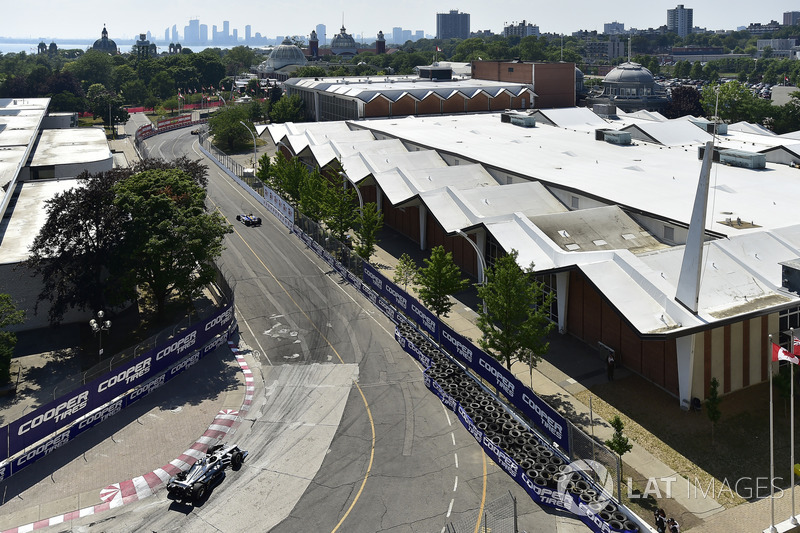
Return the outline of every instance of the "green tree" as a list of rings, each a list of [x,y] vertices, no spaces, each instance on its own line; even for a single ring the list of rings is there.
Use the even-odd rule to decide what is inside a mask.
[[[10,366],[17,340],[15,333],[5,330],[8,326],[20,324],[24,321],[24,310],[17,310],[15,305],[10,295],[6,294],[0,294],[0,385],[4,385],[10,381]]]
[[[377,243],[377,235],[383,225],[383,213],[378,211],[377,206],[374,202],[366,203],[358,216],[356,223],[356,235],[358,243],[355,247],[356,253],[368,262],[373,254]]]
[[[301,212],[307,217],[316,222],[320,222],[324,216],[326,204],[325,197],[328,187],[328,181],[323,177],[318,168],[315,167],[313,171],[307,174],[300,184],[299,191],[298,206]]]
[[[702,93],[701,100],[706,116],[715,116],[715,109],[719,118],[729,123],[744,121],[760,124],[770,113],[770,102],[752,94],[749,88],[737,81],[731,81],[724,84],[704,87]]]
[[[126,123],[129,117],[128,112],[123,107],[123,101],[121,97],[112,91],[107,90],[102,84],[93,84],[89,89],[87,96],[87,102],[92,113],[95,118],[99,117],[103,118],[104,122],[109,125],[113,122],[115,124]]]
[[[451,252],[445,252],[444,247],[440,245],[432,249],[430,257],[424,259],[425,266],[419,269],[417,279],[419,286],[418,293],[423,304],[438,317],[447,316],[453,304],[449,296],[466,289],[469,285],[468,280],[462,278],[461,271],[455,264]]]
[[[276,155],[271,165],[272,183],[271,187],[288,201],[296,205],[301,199],[301,187],[308,177],[308,171],[304,164],[297,158],[286,159],[280,150]],[[329,202],[327,198],[328,192],[327,182],[324,193],[321,198],[327,207]],[[323,211],[328,211],[326,207]]]
[[[714,431],[716,423],[720,420],[721,416],[720,404],[722,400],[719,395],[719,382],[715,377],[711,377],[709,394],[705,401],[706,412],[711,424],[711,436],[712,446],[714,443]]]
[[[140,79],[124,82],[121,88],[121,93],[124,103],[131,105],[143,105],[144,103],[150,95],[150,94],[144,82]]]
[[[255,63],[255,52],[247,46],[236,46],[227,51],[222,58],[222,62],[225,66],[227,75],[233,76],[245,71],[249,70],[250,66]]]
[[[79,186],[58,194],[45,202],[47,219],[34,240],[26,264],[43,282],[43,288],[38,296],[36,309],[41,301],[50,301],[49,318],[50,324],[58,324],[69,309],[104,309],[109,304],[116,304],[132,298],[134,293],[116,290],[122,287],[116,258],[124,235],[123,214],[114,203],[114,185],[128,176],[125,171],[110,171],[97,174],[82,173],[78,178]]]
[[[327,77],[327,71],[325,68],[318,66],[305,66],[299,68],[292,73],[292,77],[296,77],[300,78],[307,77]]]
[[[671,98],[664,112],[665,117],[672,119],[688,115],[698,117],[704,115],[704,110],[701,104],[701,94],[695,87],[685,86],[674,87],[671,93]]]
[[[213,136],[215,144],[221,148],[229,150],[234,150],[237,146],[244,145],[252,139],[251,134],[239,122],[248,120],[247,112],[244,106],[235,105],[222,107],[210,116],[209,121],[209,132]]]
[[[544,283],[536,281],[532,264],[526,269],[521,269],[517,263],[518,251],[512,250],[510,254],[498,258],[493,266],[487,269],[485,284],[477,286],[478,295],[485,303],[484,308],[479,310],[477,324],[482,333],[479,343],[483,349],[510,368],[513,361],[518,360],[535,365],[548,350],[550,344],[544,340],[554,326],[548,319],[549,309],[552,303],[552,293],[544,291]]]
[[[605,441],[606,446],[621,457],[632,449],[633,445],[626,436],[623,435],[624,425],[619,415],[615,415],[610,422],[614,432],[611,439]]]
[[[283,95],[277,102],[273,103],[270,109],[270,118],[273,123],[298,122],[303,121],[303,103],[298,95],[287,96]]]
[[[415,284],[418,276],[418,269],[416,264],[408,254],[403,253],[399,259],[394,272],[393,280],[396,284],[404,286],[403,287],[407,292],[408,284]]]
[[[178,169],[149,170],[135,174],[115,186],[115,204],[123,213],[125,228],[124,264],[128,266],[132,281],[149,289],[156,303],[158,316],[162,317],[167,298],[174,290],[183,300],[189,300],[217,277],[211,261],[221,255],[224,235],[233,231],[217,211],[209,213],[205,210],[205,190],[189,175]]]
[[[155,73],[150,81],[148,86],[151,93],[159,98],[164,99],[177,96],[177,91],[175,79],[166,71],[160,71]]]
[[[352,186],[327,181],[327,191],[324,197],[325,201],[323,220],[325,224],[335,238],[341,242],[345,242],[347,234],[355,227],[358,216],[358,210],[353,207],[357,204],[357,199],[355,191]]]

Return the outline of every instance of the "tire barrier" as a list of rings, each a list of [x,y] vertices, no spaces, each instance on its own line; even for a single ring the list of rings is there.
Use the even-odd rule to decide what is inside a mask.
[[[582,472],[573,470],[564,457],[527,428],[497,400],[476,383],[461,366],[454,362],[425,336],[409,324],[402,322],[396,326],[395,337],[405,350],[423,365],[426,387],[439,396],[443,404],[455,412],[463,424],[482,446],[488,455],[521,485],[537,503],[548,505],[572,512],[594,532],[621,531],[627,533],[638,533],[639,528],[615,503],[601,499],[600,494]]]

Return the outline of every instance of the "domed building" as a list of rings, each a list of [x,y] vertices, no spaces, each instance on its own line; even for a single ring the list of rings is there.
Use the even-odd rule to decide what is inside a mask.
[[[342,26],[339,34],[336,34],[331,41],[330,47],[333,55],[355,56],[358,52],[355,41],[352,35],[346,33],[346,28]]]
[[[280,71],[286,72],[290,70],[292,71],[298,68],[306,65],[308,61],[302,50],[298,47],[287,37],[286,37],[281,44],[273,49],[268,58],[256,67],[256,71],[261,78],[281,78],[276,74]]]
[[[108,53],[108,54],[115,55],[119,53],[116,43],[108,38],[108,33],[105,25],[102,31],[101,38],[95,41],[91,49],[97,50]]]
[[[667,105],[669,98],[664,88],[656,82],[651,72],[640,64],[632,62],[627,62],[621,64],[609,72],[603,79],[601,92],[590,93],[587,101],[587,105],[604,104],[610,104],[626,112],[630,112],[642,110],[655,111],[662,111]]]

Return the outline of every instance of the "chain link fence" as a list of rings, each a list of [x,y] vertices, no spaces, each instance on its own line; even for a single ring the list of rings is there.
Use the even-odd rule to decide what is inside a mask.
[[[581,461],[590,466],[584,471],[591,476],[600,489],[607,494],[608,498],[613,498],[615,486],[617,499],[621,498],[620,488],[621,476],[621,459],[617,454],[606,447],[603,443],[587,434],[571,422],[567,420],[569,429],[570,451],[570,458],[573,463]],[[603,468],[597,467],[599,463]]]
[[[447,524],[444,530],[448,533],[489,533],[518,533],[517,522],[517,505],[516,500],[509,490],[507,494],[486,504],[482,513],[476,510],[467,513],[461,520]]]

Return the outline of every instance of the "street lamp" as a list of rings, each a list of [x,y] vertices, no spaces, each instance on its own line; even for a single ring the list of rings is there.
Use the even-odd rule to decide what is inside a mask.
[[[363,216],[363,204],[364,206],[363,198],[360,191],[359,187],[355,184],[351,183],[357,194],[359,202],[360,207],[359,209]],[[343,189],[346,189],[347,183],[349,183],[349,179],[345,173],[341,171],[338,172],[343,179]]]
[[[111,320],[103,320],[105,316],[104,311],[101,310],[97,312],[97,319],[94,318],[90,319],[89,324],[94,334],[99,334],[99,344],[98,363],[102,358],[103,351],[102,346],[102,332],[110,330],[111,324]]]
[[[254,132],[247,125],[244,121],[240,121],[240,125],[241,123],[251,134],[253,138],[253,148],[254,154],[253,171],[254,175],[255,175],[257,163],[256,148],[256,137]]]
[[[486,265],[485,260],[482,253],[474,241],[467,236],[463,231],[457,229],[456,233],[465,238],[467,241],[473,248],[476,252],[478,259],[479,266],[478,279],[478,283],[481,284],[485,282],[485,273]]]
[[[485,284],[485,277],[486,263],[483,254],[475,242],[473,242],[462,230],[456,230],[457,234],[463,237],[473,248],[476,252],[478,260],[478,266],[479,270],[478,275],[478,284]],[[482,302],[482,307],[484,314],[487,313],[487,307],[484,299]]]

